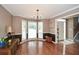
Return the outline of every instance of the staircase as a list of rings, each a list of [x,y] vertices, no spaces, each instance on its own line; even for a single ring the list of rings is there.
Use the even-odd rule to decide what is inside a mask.
[[[74,40],[74,42],[79,44],[79,32],[75,35]]]
[[[74,38],[74,42],[79,44],[79,23],[78,23],[74,30],[75,31]]]
[[[75,32],[74,37],[77,33],[78,31],[79,33],[79,23],[75,26],[74,31],[75,31],[74,34]]]

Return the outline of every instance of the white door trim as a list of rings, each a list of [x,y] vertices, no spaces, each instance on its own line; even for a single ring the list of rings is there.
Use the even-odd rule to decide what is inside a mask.
[[[64,22],[64,43],[66,39],[66,19],[55,19],[55,41],[57,44],[57,39],[58,41],[57,36],[57,23],[60,22]]]

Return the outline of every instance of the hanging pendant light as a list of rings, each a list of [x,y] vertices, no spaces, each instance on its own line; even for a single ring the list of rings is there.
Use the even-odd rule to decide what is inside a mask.
[[[37,21],[39,18],[39,9],[35,10],[37,11]]]
[[[39,16],[38,12],[39,14],[39,9],[36,10],[37,14],[37,20],[36,18],[37,22],[37,39],[38,37],[38,24]]]

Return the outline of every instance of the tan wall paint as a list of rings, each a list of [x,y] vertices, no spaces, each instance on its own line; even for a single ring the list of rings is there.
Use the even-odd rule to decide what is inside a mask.
[[[16,34],[17,33],[22,33],[22,19],[24,19],[18,16],[13,16],[13,26],[12,24],[13,28],[13,32]]]
[[[13,32],[18,33],[22,33],[22,20],[25,19],[25,18],[17,16],[14,16],[13,19]],[[50,20],[46,20],[48,19],[44,20],[43,21],[43,26],[44,28],[43,29],[44,33],[49,33],[50,32]],[[54,30],[51,30],[52,31],[54,32]]]
[[[50,31],[49,27],[50,28],[49,22],[50,24],[50,21],[48,20],[43,20],[43,32],[45,33],[49,33]]]
[[[68,18],[67,21],[67,39],[71,39],[69,40],[73,39],[74,33],[74,25],[73,27],[74,23],[73,25],[74,18],[72,17],[70,18]]]
[[[50,19],[49,25],[50,27],[49,26],[50,33],[55,34],[55,19]]]
[[[7,27],[10,26],[11,26],[12,20],[11,22],[12,18],[12,15],[7,11],[0,5],[0,34],[8,32],[7,31]]]

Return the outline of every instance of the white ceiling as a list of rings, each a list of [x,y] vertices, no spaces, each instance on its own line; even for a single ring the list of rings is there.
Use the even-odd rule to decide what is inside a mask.
[[[3,4],[2,6],[9,11],[12,15],[17,16],[22,16],[23,17],[36,19],[37,14],[36,10],[39,9],[39,18],[42,19],[48,19],[53,17],[65,11],[75,7],[79,5],[77,4]]]

